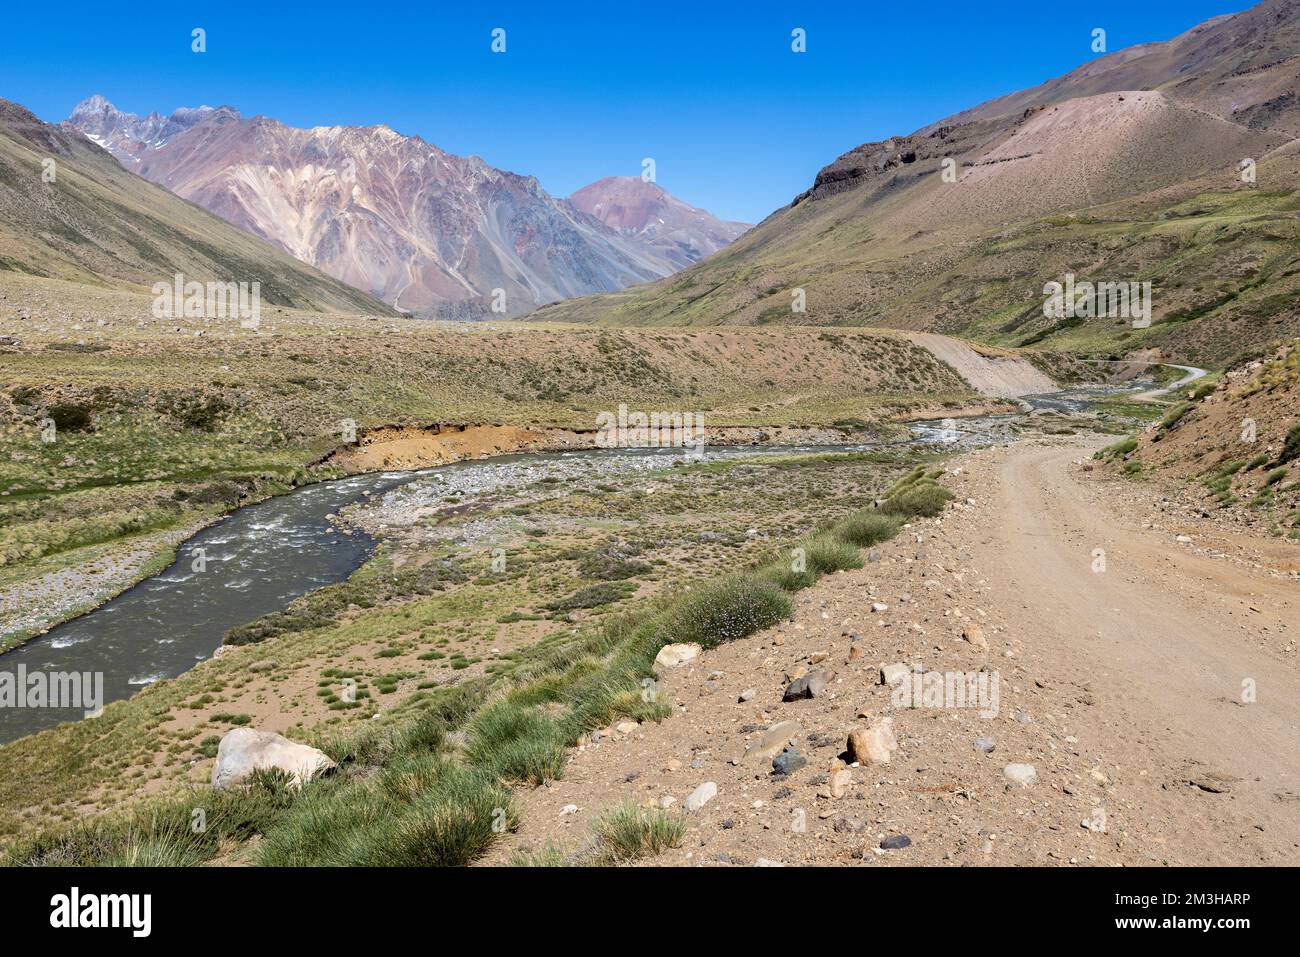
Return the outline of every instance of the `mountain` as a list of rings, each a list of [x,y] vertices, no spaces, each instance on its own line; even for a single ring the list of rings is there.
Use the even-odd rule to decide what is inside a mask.
[[[98,95],[79,104],[64,124],[107,148],[128,168],[331,275],[419,316],[470,318],[523,313],[543,304],[575,296],[614,290],[666,276],[712,252],[743,226],[719,221],[655,188],[645,196],[605,180],[577,193],[575,203],[548,195],[535,178],[495,169],[476,156],[460,157],[384,126],[294,128],[265,117],[244,118],[231,107],[183,109],[168,117],[122,113]],[[650,218],[634,227],[588,211],[606,197],[604,210],[628,196]]]
[[[1154,347],[1194,360],[1221,361],[1252,344],[1300,334],[1300,227],[1296,186],[1300,179],[1300,112],[1295,105],[1300,78],[1300,1],[1269,0],[1240,14],[1213,19],[1171,40],[1110,53],[1035,88],[986,102],[910,134],[859,145],[820,170],[809,188],[731,245],[664,282],[541,308],[536,319],[624,324],[796,324],[893,326],[971,337],[998,345],[1108,352]],[[1148,329],[1127,322],[1044,315],[1044,286],[1070,273],[1091,281],[1152,283],[1153,313]],[[807,311],[792,311],[795,289],[803,289]]]
[[[578,190],[569,197],[569,202],[579,210],[633,240],[656,249],[679,270],[727,246],[750,228],[751,224],[719,220],[704,210],[693,207],[677,199],[656,184],[637,177],[606,177]]]
[[[157,282],[172,283],[179,272],[188,280],[259,283],[262,303],[323,311],[392,315],[394,310],[360,291],[298,261],[172,193],[124,169],[108,152],[85,138],[45,122],[18,104],[0,99],[0,270],[122,288],[150,287]]]

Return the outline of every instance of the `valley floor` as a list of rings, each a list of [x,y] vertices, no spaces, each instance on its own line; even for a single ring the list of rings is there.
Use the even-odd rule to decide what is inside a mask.
[[[1293,864],[1300,860],[1300,750],[1295,747],[1300,680],[1295,643],[1300,634],[1300,545],[1240,536],[1166,497],[1154,482],[1125,480],[1091,468],[1092,438],[984,449],[953,459],[944,480],[959,498],[938,520],[917,520],[860,570],[838,572],[797,595],[793,620],[715,649],[664,674],[658,690],[675,714],[663,723],[622,724],[573,752],[562,780],[517,793],[523,825],[484,860],[499,865],[545,849],[553,859],[581,860],[592,821],[623,801],[678,809],[700,783],[715,782],[718,796],[685,817],[688,827],[682,844],[644,862],[658,865],[797,864],[1193,865]],[[970,708],[893,708],[880,668],[892,662],[943,672],[997,671],[1000,695],[995,718]],[[850,768],[850,786],[834,799],[828,786],[851,729],[891,714],[899,747],[888,764]],[[746,746],[784,720],[799,725],[791,743],[809,762],[787,776],[774,776],[769,760],[745,759]],[[836,672],[825,692],[813,699],[781,702],[787,681],[814,666]],[[1011,784],[1002,771],[1010,763],[1033,764],[1038,780],[1027,788]],[[881,840],[902,835],[911,846],[881,851]],[[992,753],[977,749],[976,738],[993,739]]]

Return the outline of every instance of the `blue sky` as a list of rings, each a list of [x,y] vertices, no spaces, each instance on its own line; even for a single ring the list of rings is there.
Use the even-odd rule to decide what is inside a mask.
[[[419,3],[144,3],[10,3],[0,39],[0,96],[23,104],[48,121],[64,119],[78,100],[98,91],[126,111],[167,113],[179,106],[232,104],[246,115],[265,114],[295,126],[384,123],[458,154],[478,154],[494,166],[535,175],[550,192],[563,196],[604,175],[640,175],[642,157],[655,158],[658,182],[680,198],[727,218],[757,221],[807,187],[820,167],[862,142],[907,132],[988,98],[1038,83],[1091,59],[1091,30],[1105,28],[1109,50],[1175,35],[1211,16],[1246,9],[1247,0],[1090,0],[1086,3],[1021,0],[890,4],[762,0],[741,4],[665,0],[576,3],[423,2]],[[791,53],[790,32],[797,26],[807,31],[807,53]],[[190,50],[193,27],[207,30],[207,53]],[[491,30],[506,29],[506,54],[491,53]]]

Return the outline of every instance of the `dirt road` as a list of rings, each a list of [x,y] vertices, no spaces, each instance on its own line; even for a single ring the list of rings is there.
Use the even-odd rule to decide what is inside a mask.
[[[1277,851],[1300,846],[1300,677],[1293,654],[1282,651],[1300,634],[1300,587],[1195,552],[1172,532],[1135,528],[1105,503],[1107,486],[1081,484],[1073,450],[1024,448],[1008,457],[998,469],[999,501],[987,565],[995,588],[1021,597],[1024,634],[1036,631],[1040,650],[1056,674],[1090,674],[1098,684],[1100,735],[1111,729],[1112,743],[1158,761],[1173,778],[1185,767],[1188,779],[1231,793],[1236,810],[1277,839]]]
[[[661,724],[611,730],[575,751],[563,780],[519,795],[525,826],[488,861],[502,863],[513,848],[546,843],[578,847],[594,815],[623,800],[677,807],[703,781],[717,784],[718,796],[690,815],[686,842],[650,863],[728,865],[772,861],[790,864],[1247,864],[1300,862],[1300,683],[1295,644],[1300,634],[1300,586],[1291,570],[1300,548],[1234,537],[1164,500],[1156,484],[1115,478],[1085,468],[1094,441],[984,449],[954,459],[945,481],[959,497],[941,519],[915,522],[861,570],[837,573],[797,596],[794,621],[705,653],[662,679],[677,713]],[[1001,702],[993,718],[969,708],[898,707],[880,681],[880,666],[894,661],[946,673],[998,672]],[[851,768],[852,786],[833,797],[827,786],[850,729],[890,716],[900,745],[891,763]],[[787,776],[740,757],[765,729],[790,720],[799,726],[792,742],[809,765]],[[813,666],[835,671],[827,692],[810,701],[781,701],[789,677]],[[1018,788],[1002,772],[1010,762],[1034,764],[1038,783]],[[987,649],[960,638],[973,624],[983,631]],[[882,851],[880,841],[903,835],[911,845]]]

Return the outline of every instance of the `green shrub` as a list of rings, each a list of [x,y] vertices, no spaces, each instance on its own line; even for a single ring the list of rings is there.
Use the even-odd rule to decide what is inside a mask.
[[[925,482],[914,484],[889,496],[881,510],[889,515],[897,515],[905,518],[918,516],[931,517],[939,515],[945,506],[955,496],[947,489],[934,483]]]
[[[822,575],[836,571],[861,568],[863,563],[861,555],[857,547],[827,535],[822,535],[802,541],[797,548],[803,550],[803,570],[795,570],[795,555],[793,551],[774,560],[759,570],[758,574],[777,585],[785,591],[792,592],[811,586]]]
[[[581,588],[570,596],[545,605],[548,610],[563,611],[594,608],[620,601],[631,593],[632,589],[620,582],[601,582]]]
[[[832,534],[843,542],[858,546],[869,547],[890,539],[896,535],[902,525],[899,518],[892,514],[883,514],[873,511],[864,510],[852,514],[835,525],[832,530]]]
[[[1095,453],[1094,458],[1101,459],[1114,459],[1128,454],[1135,450],[1137,446],[1137,438],[1131,437],[1106,447]]]
[[[1158,427],[1163,430],[1167,430],[1171,429],[1187,414],[1194,408],[1195,404],[1189,401],[1177,404],[1169,409],[1161,419]]]
[[[665,627],[670,642],[697,642],[706,648],[747,636],[772,625],[789,616],[792,610],[790,600],[777,584],[757,574],[738,574],[701,585],[686,594],[670,612]]]

